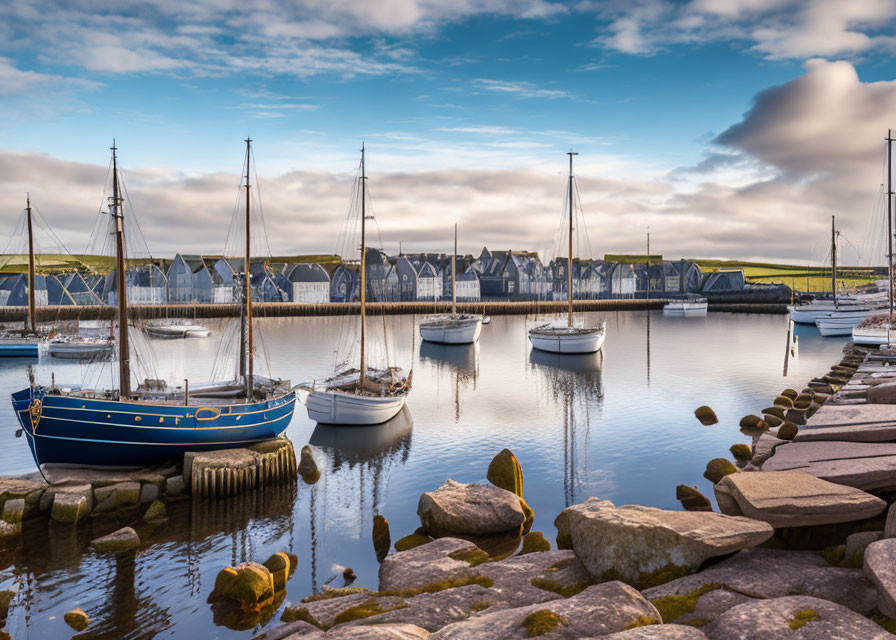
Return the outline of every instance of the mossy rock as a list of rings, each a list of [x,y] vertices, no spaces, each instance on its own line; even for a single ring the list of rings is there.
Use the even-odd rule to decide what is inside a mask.
[[[521,555],[537,552],[551,551],[551,546],[542,533],[538,531],[532,531],[523,536]]]
[[[806,410],[810,409],[811,401],[806,400],[808,401],[799,401],[795,403],[794,404],[794,408],[797,409],[802,410]]]
[[[398,552],[406,551],[433,541],[430,537],[414,533],[400,539],[395,542],[395,550]]]
[[[782,391],[780,395],[791,399],[791,400],[795,399],[798,395],[797,391],[791,388],[787,388]]]
[[[220,571],[216,579],[214,587],[208,599],[209,603],[223,600],[227,600],[251,607],[272,597],[274,593],[274,581],[272,573],[265,566],[255,563],[246,563],[233,567],[227,567]]]
[[[568,622],[564,617],[547,609],[532,612],[521,623],[526,632],[526,638],[532,638],[542,636],[555,630],[562,626],[567,626]]]
[[[738,472],[738,470],[729,460],[722,458],[716,458],[708,462],[705,470],[703,476],[714,484],[718,483],[721,479],[727,475]]]
[[[70,611],[64,614],[64,621],[73,629],[79,632],[84,630],[89,624],[90,620],[87,614],[82,609],[78,608]]]
[[[740,421],[739,425],[741,428],[754,429],[763,429],[767,428],[766,423],[758,416],[752,414],[743,417]]]
[[[640,616],[635,620],[628,624],[625,628],[627,630],[633,629],[641,627],[660,624],[662,622],[655,618],[648,616]]]
[[[404,598],[411,598],[426,593],[434,593],[469,585],[478,585],[486,589],[491,588],[494,584],[494,580],[488,577],[479,575],[473,575],[448,579],[424,585],[402,589],[380,591],[377,595],[384,596],[392,596]],[[308,601],[307,597],[303,602]]]
[[[292,563],[290,557],[284,552],[277,552],[267,559],[263,564],[272,574],[274,587],[275,591],[285,588],[287,580],[291,574]]]
[[[693,487],[683,484],[676,486],[676,499],[680,501],[684,509],[690,511],[712,511],[712,505],[709,499],[705,496],[694,486]]]
[[[762,413],[770,415],[775,416],[783,420],[785,415],[785,411],[782,407],[774,406],[772,407],[768,407],[762,410]]]
[[[300,460],[298,467],[298,473],[306,484],[313,485],[320,479],[321,474],[314,458],[313,453],[309,445],[306,445],[301,449]]]
[[[374,550],[375,550],[378,562],[382,562],[388,554],[391,544],[391,538],[389,525],[387,520],[382,515],[378,514],[374,516],[372,528],[372,539]]]
[[[695,416],[703,426],[709,426],[718,423],[718,418],[714,411],[709,406],[705,406],[698,407],[695,411]]]
[[[788,625],[792,630],[796,630],[802,627],[810,621],[820,619],[820,615],[813,609],[804,609],[794,613],[793,618],[789,621]]]
[[[783,423],[783,419],[777,416],[773,415],[767,415],[763,418],[770,428],[775,428],[779,426]]]
[[[774,399],[773,406],[783,407],[785,409],[793,407],[793,400],[787,397],[783,396],[779,396]]]
[[[829,547],[821,551],[821,556],[828,564],[836,566],[844,559],[846,547],[844,543],[834,547]]]
[[[746,462],[752,459],[754,454],[753,449],[750,445],[744,444],[734,444],[729,449],[730,452],[735,459],[740,462]]]
[[[375,596],[355,606],[351,607],[339,613],[334,619],[334,626],[345,623],[363,619],[376,615],[408,607],[407,603],[399,603],[394,606],[384,609]]]
[[[534,510],[529,506],[525,500],[521,496],[520,501],[520,505],[525,517],[524,523],[523,527],[524,533],[528,533],[528,531],[534,521]]]
[[[167,511],[165,505],[159,500],[154,500],[144,514],[144,520],[149,521],[157,521],[167,519]]]
[[[566,585],[542,576],[536,576],[529,581],[534,587],[560,595],[565,598],[569,598],[582,592],[588,587],[595,583],[590,581]]]
[[[651,602],[660,614],[664,624],[670,624],[683,615],[693,613],[700,598],[704,595],[712,591],[719,589],[723,585],[711,583],[704,585],[697,589],[689,593],[681,595],[665,596],[657,599]]]
[[[785,421],[778,429],[777,436],[779,439],[786,440],[792,440],[798,433],[799,429],[793,422]]]
[[[477,548],[471,548],[449,553],[448,557],[455,560],[466,562],[472,567],[482,564],[490,560],[489,554],[481,549]]]
[[[510,450],[505,448],[494,457],[491,462],[488,469],[487,476],[488,481],[498,487],[514,493],[521,498],[523,497],[524,479],[523,473],[519,462],[515,456]]]
[[[312,625],[324,631],[323,625],[311,615],[307,607],[286,607],[283,612],[280,618],[281,622],[288,623],[302,621]]]

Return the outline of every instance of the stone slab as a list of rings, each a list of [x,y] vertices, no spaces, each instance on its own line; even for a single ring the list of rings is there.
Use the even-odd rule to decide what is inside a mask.
[[[832,441],[788,442],[777,447],[772,457],[763,464],[763,471],[775,471],[798,470],[828,481],[865,490],[896,488],[896,444]]]
[[[823,480],[799,471],[771,471],[767,470],[759,473],[732,474],[722,479],[715,487],[719,506],[727,515],[742,516],[766,522],[776,528],[828,524],[861,520],[876,516],[886,508],[885,501],[861,490]],[[731,501],[719,496],[723,492],[735,501],[737,509],[732,508]]]
[[[891,538],[877,541],[870,544],[865,550],[863,565],[864,574],[874,585],[879,596],[878,607],[883,614],[892,618],[896,618],[896,539]]]

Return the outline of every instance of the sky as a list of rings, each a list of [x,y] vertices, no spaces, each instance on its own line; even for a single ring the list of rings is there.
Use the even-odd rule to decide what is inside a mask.
[[[896,126],[896,0],[620,0],[560,2],[549,0],[190,0],[73,0],[66,2],[20,0],[0,4],[0,233],[12,234],[27,193],[70,252],[84,252],[101,204],[112,138],[117,142],[130,202],[153,256],[223,252],[240,179],[245,136],[252,136],[269,246],[274,256],[335,251],[363,141],[379,244],[388,251],[450,251],[454,222],[459,224],[459,250],[477,254],[481,248],[550,250],[564,199],[568,150],[577,151],[576,172],[593,258],[607,253],[644,252],[648,229],[653,253],[676,257],[822,262],[834,213],[849,263],[874,261],[867,244],[883,180],[886,130]]]

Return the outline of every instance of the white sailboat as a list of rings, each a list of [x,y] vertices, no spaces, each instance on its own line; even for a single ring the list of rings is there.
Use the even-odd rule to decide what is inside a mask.
[[[471,344],[479,340],[483,322],[483,317],[478,314],[457,314],[456,293],[457,230],[457,224],[454,226],[454,251],[452,257],[452,312],[448,314],[441,314],[428,317],[421,322],[419,329],[422,340],[430,342],[448,344]]]
[[[320,423],[340,425],[370,425],[382,423],[394,417],[404,406],[411,387],[411,379],[403,375],[400,368],[390,366],[384,369],[367,367],[366,319],[366,197],[365,149],[362,144],[360,171],[358,186],[360,193],[361,213],[360,306],[360,363],[358,368],[343,369],[328,379],[298,386],[308,392],[305,403],[309,418]]]
[[[573,309],[573,285],[572,281],[573,261],[574,178],[573,169],[573,157],[578,153],[568,151],[569,159],[568,198],[569,210],[569,246],[567,270],[568,280],[567,294],[568,304],[568,317],[566,322],[560,321],[551,322],[534,328],[529,331],[529,339],[535,349],[556,353],[592,353],[601,349],[605,338],[606,324],[605,320],[597,327],[584,327],[575,323]]]
[[[151,322],[145,324],[141,327],[146,334],[154,338],[169,339],[179,339],[195,337],[208,337],[212,331],[208,327],[188,322]]]
[[[675,297],[663,306],[663,315],[670,316],[693,317],[702,317],[707,315],[708,307],[708,303],[707,298],[693,294],[686,294]]]

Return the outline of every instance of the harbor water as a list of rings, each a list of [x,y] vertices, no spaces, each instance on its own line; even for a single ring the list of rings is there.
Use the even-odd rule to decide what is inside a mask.
[[[676,509],[675,486],[685,482],[712,496],[711,484],[701,477],[708,459],[728,456],[731,444],[750,441],[737,429],[740,417],[767,407],[784,387],[799,389],[838,360],[845,340],[821,338],[814,327],[798,327],[799,348],[784,372],[788,317],[783,315],[713,313],[704,318],[664,318],[661,311],[622,311],[582,314],[587,324],[607,319],[607,336],[602,354],[565,356],[531,351],[526,332],[537,320],[521,316],[495,316],[476,346],[443,346],[419,342],[413,315],[370,319],[369,336],[383,329],[392,336],[388,360],[413,371],[413,389],[406,409],[388,424],[370,427],[329,427],[309,422],[300,404],[287,433],[298,449],[310,442],[323,475],[311,486],[302,483],[208,503],[184,501],[169,504],[166,525],[142,532],[146,544],[137,554],[101,555],[90,550],[91,524],[75,528],[49,524],[44,519],[26,522],[21,548],[0,553],[0,589],[16,590],[5,629],[15,638],[46,639],[70,636],[62,614],[77,606],[91,615],[91,624],[80,638],[249,638],[265,625],[238,630],[218,625],[206,600],[220,568],[243,561],[263,561],[277,550],[298,555],[298,570],[288,584],[286,603],[294,603],[329,584],[341,586],[343,568],[351,567],[358,577],[354,584],[376,589],[378,564],[371,540],[371,520],[379,512],[390,522],[393,542],[419,527],[416,509],[420,493],[438,488],[448,477],[461,482],[484,482],[490,459],[506,446],[518,456],[525,475],[525,499],[535,512],[534,528],[554,540],[553,518],[565,507],[594,495],[621,504],[633,503]],[[259,319],[271,373],[296,382],[329,376],[352,318],[306,317]],[[215,333],[208,339],[152,341],[157,372],[170,380],[200,380],[209,376],[226,320],[209,322]],[[8,402],[0,410],[0,474],[33,473],[35,467],[24,439],[13,438],[17,425]],[[98,376],[90,366],[42,360],[36,369],[39,380],[78,385],[87,376],[111,380],[111,366]],[[0,384],[6,395],[27,385],[24,362],[0,362]],[[697,422],[692,411],[705,403],[715,410],[721,423],[707,427]]]

